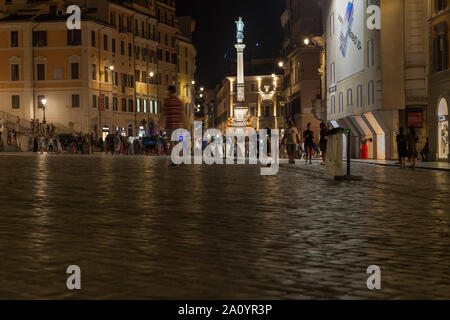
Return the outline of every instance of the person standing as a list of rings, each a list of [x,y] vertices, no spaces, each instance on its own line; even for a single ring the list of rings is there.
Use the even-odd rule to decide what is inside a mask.
[[[418,155],[417,148],[417,144],[419,140],[419,139],[415,131],[415,128],[412,124],[409,128],[409,133],[406,138],[407,152],[407,156],[412,162],[412,168],[415,169],[416,167],[416,163]]]
[[[306,161],[307,163],[309,158],[309,164],[312,164],[312,155],[313,153],[315,148],[314,143],[314,138],[313,133],[310,128],[311,128],[311,123],[309,123],[307,124],[307,128],[304,132],[303,135],[305,143],[306,155]]]
[[[289,155],[289,163],[294,164],[295,162],[296,147],[298,144],[300,140],[299,134],[297,129],[295,126],[294,120],[289,121],[289,128],[286,130],[285,137],[288,155]]]
[[[369,139],[366,139],[366,136],[364,136],[361,142],[360,159],[365,160],[369,159],[368,158],[368,148],[367,144],[369,140],[370,141]]]
[[[327,141],[328,128],[327,126],[323,121],[320,125],[320,139],[319,144],[320,150],[322,153],[322,165],[325,165],[326,161],[326,155],[327,145],[328,139]]]
[[[397,134],[396,139],[398,151],[400,166],[400,168],[406,168],[406,158],[407,154],[406,137],[404,134],[404,129],[402,128],[399,129],[399,134]]]
[[[163,105],[163,112],[162,116],[160,120],[160,127],[163,127],[167,129],[167,134],[169,146],[169,156],[171,154],[174,144],[171,140],[172,138],[172,134],[175,130],[184,128],[185,122],[185,117],[184,108],[182,102],[177,98],[176,94],[176,90],[175,86],[169,86],[169,96],[164,100]],[[174,166],[173,162],[171,166]]]
[[[429,145],[429,138],[426,138],[426,142],[425,145],[420,153],[422,158],[423,163],[424,162],[428,161]]]

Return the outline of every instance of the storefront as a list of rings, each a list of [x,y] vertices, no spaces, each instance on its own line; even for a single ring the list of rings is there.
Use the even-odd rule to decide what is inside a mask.
[[[438,121],[437,128],[437,148],[438,146],[437,154],[438,160],[443,161],[448,160],[449,152],[449,143],[448,120],[448,106],[447,102],[445,98],[441,98],[438,104],[438,113],[437,117]]]

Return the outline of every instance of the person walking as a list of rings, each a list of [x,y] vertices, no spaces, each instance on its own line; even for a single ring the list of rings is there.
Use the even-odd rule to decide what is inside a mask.
[[[428,161],[429,145],[429,138],[426,138],[426,142],[425,145],[420,153],[422,158],[423,163],[424,162]]]
[[[309,164],[312,164],[312,156],[315,148],[314,143],[314,138],[313,133],[310,128],[311,128],[311,123],[308,123],[307,125],[307,129],[304,131],[303,136],[305,142],[306,156],[306,161],[307,163],[309,158]]]
[[[407,154],[406,137],[404,134],[404,130],[405,129],[401,128],[399,130],[399,134],[397,134],[396,139],[398,152],[400,165],[400,168],[406,168],[406,158]]]
[[[325,165],[326,161],[326,157],[327,143],[328,142],[327,138],[328,132],[328,128],[327,126],[323,121],[320,125],[320,139],[319,144],[320,150],[322,153],[322,161],[321,165]]]
[[[289,163],[294,164],[295,162],[296,147],[300,141],[300,139],[298,131],[296,127],[295,128],[295,123],[292,119],[289,123],[289,127],[285,132],[285,143],[286,145],[289,158]]]
[[[160,127],[163,127],[167,129],[167,134],[169,146],[169,154],[170,156],[174,145],[175,144],[171,141],[173,132],[178,129],[182,129],[185,124],[185,117],[184,108],[182,102],[177,98],[176,94],[176,90],[175,86],[168,86],[169,93],[168,98],[165,99],[163,103],[163,110],[162,116],[160,120]],[[172,167],[176,165],[172,163]]]
[[[417,145],[419,139],[415,131],[415,128],[412,124],[409,128],[409,133],[406,138],[407,152],[407,156],[412,162],[412,167],[414,171],[416,167],[417,156],[418,158]]]

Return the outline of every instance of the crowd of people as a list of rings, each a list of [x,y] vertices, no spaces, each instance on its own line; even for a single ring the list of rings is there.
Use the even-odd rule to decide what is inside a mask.
[[[284,135],[280,142],[280,150],[283,150],[283,146],[285,146],[286,152],[289,159],[289,163],[295,163],[295,159],[304,159],[307,163],[312,164],[312,159],[317,158],[322,158],[322,165],[324,165],[326,160],[327,138],[328,132],[328,128],[327,124],[322,122],[320,125],[320,139],[315,139],[313,131],[311,129],[311,123],[307,123],[307,128],[301,134],[295,126],[294,120],[289,121],[289,128],[285,130]]]

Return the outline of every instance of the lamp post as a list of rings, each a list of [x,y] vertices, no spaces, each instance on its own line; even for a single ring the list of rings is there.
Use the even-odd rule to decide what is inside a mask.
[[[41,102],[43,106],[43,122],[41,123],[46,124],[46,105],[47,101],[46,99],[42,99]]]

